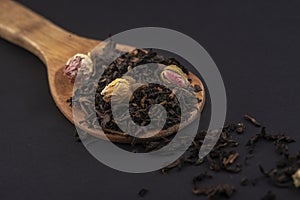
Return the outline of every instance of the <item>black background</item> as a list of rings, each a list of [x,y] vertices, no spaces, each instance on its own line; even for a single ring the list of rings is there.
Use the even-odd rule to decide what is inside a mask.
[[[300,90],[299,78],[300,70],[299,60],[300,44],[300,1],[295,1],[225,1],[217,3],[212,1],[171,1],[167,2],[155,1],[77,1],[55,0],[51,1],[29,0],[19,1],[72,33],[91,38],[104,39],[110,34],[114,34],[133,28],[147,26],[154,26],[170,28],[185,33],[199,42],[209,53],[216,63],[223,77],[227,92],[228,103],[227,122],[237,122],[242,120],[242,115],[246,113],[252,114],[266,125],[272,131],[288,133],[300,142],[299,126]],[[39,59],[30,53],[0,38],[0,59],[1,67],[0,90],[1,94],[0,103],[1,122],[0,141],[0,199],[139,199],[137,192],[142,188],[147,188],[150,192],[143,199],[203,199],[192,194],[192,177],[202,171],[207,170],[207,166],[186,168],[179,172],[175,171],[166,176],[156,172],[144,174],[128,174],[111,169],[94,159],[81,144],[76,142],[73,136],[75,128],[60,112],[56,107],[49,91],[45,66]],[[251,165],[239,175],[218,173],[213,182],[230,182],[237,186],[242,176],[254,177],[260,174],[256,164],[261,163],[268,168],[274,164],[272,145],[261,144],[257,150],[256,158],[251,161]],[[269,189],[278,195],[278,199],[299,199],[299,191],[273,188],[268,181],[263,180],[255,187],[243,187],[238,189],[233,199],[260,199]],[[247,138],[260,130],[250,127],[243,137]],[[290,146],[293,152],[299,148],[299,142]],[[245,144],[246,139],[242,139],[241,146]]]

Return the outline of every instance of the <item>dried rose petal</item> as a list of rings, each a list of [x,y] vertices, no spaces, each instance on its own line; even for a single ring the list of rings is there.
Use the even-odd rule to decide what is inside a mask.
[[[66,65],[63,71],[64,75],[68,78],[69,78],[73,83],[78,73],[80,72],[80,74],[84,77],[85,77],[91,73],[92,73],[93,69],[93,65],[92,61],[88,55],[82,54],[77,54],[75,55],[67,61]]]
[[[175,65],[171,65],[166,67],[165,67],[162,73],[161,74],[161,78],[164,82],[169,83],[171,83],[180,87],[184,87],[188,86],[188,81],[186,76],[180,68]]]

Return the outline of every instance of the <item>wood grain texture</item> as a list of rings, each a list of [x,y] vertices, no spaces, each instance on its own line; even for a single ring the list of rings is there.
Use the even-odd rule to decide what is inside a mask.
[[[55,25],[53,23],[16,2],[8,0],[0,0],[0,37],[1,37],[28,50],[37,56],[43,61],[47,68],[50,91],[57,106],[61,111],[70,121],[74,123],[71,109],[66,101],[68,99],[72,96],[73,86],[67,78],[63,76],[62,70],[67,60],[77,53],[82,53],[86,54],[96,47],[101,41],[80,37],[62,29]],[[102,130],[101,132],[92,130],[89,128],[76,124],[77,126],[95,136],[105,139],[109,139],[112,141],[126,143],[131,142],[131,138],[125,136],[114,134],[104,134]],[[200,79],[190,73],[190,77],[193,81],[193,83],[200,85],[203,90],[196,94],[198,98],[202,99],[198,106],[201,111],[205,101],[205,94],[203,85]],[[132,49],[133,48],[122,45],[118,45],[117,48],[124,50]],[[159,136],[159,137],[168,135],[175,131],[170,130],[165,133]]]

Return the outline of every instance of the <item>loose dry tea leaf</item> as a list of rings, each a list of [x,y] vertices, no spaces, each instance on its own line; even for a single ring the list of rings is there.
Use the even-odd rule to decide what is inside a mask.
[[[215,199],[216,197],[223,196],[230,197],[233,193],[235,191],[235,187],[231,185],[227,184],[220,184],[208,186],[204,186],[203,184],[199,185],[206,179],[212,179],[213,176],[207,173],[208,172],[203,172],[193,178],[193,191],[192,189],[193,194],[198,195],[206,195],[208,199]]]
[[[192,192],[196,195],[206,195],[208,199],[214,199],[217,197],[224,196],[228,198],[232,196],[235,191],[235,187],[233,185],[225,184],[216,184],[218,185],[204,186],[197,186],[193,188]]]
[[[69,105],[71,108],[72,106],[72,97],[71,97],[65,101],[70,104]]]
[[[243,133],[245,131],[246,127],[243,123],[239,123],[235,126],[238,126],[236,128],[236,132],[239,133]]]
[[[268,191],[268,193],[264,195],[261,199],[262,200],[275,200],[276,199],[276,195],[271,191]]]
[[[253,124],[258,127],[261,127],[261,124],[253,117],[249,115],[245,114],[244,117],[245,119],[249,121]]]
[[[195,187],[197,184],[205,179],[211,179],[214,177],[206,172],[202,172],[204,173],[201,173],[193,178],[193,183]]]
[[[77,131],[74,132],[75,141],[81,143],[81,140],[79,136]]]
[[[164,174],[168,174],[166,173],[171,169],[176,167],[181,168],[182,164],[183,164],[181,159],[178,159],[166,167],[162,169],[161,168],[161,172]]]
[[[227,167],[228,164],[232,164],[237,158],[239,155],[239,153],[233,152],[231,153],[230,153],[228,157],[223,157],[223,163],[224,167]]]
[[[203,91],[202,90],[202,89],[199,85],[195,85],[194,87],[194,91],[197,92]]]
[[[148,190],[144,188],[142,188],[138,193],[138,194],[140,197],[144,197],[148,192]]]
[[[242,186],[246,186],[250,183],[249,182],[248,178],[245,177],[241,179],[240,184]]]
[[[252,180],[251,181],[252,186],[256,186],[257,182],[258,184],[259,178],[256,178]]]

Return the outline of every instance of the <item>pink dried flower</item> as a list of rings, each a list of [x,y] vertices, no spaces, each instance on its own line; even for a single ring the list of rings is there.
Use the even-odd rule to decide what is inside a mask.
[[[77,75],[79,71],[84,76],[89,75],[93,70],[93,65],[92,61],[88,55],[82,54],[77,54],[68,60],[63,71],[64,75],[72,81],[70,82],[74,82]]]
[[[186,76],[180,68],[175,65],[171,65],[166,67],[165,67],[161,74],[161,78],[164,82],[169,83],[175,84],[176,85],[180,87],[187,87],[188,85],[188,81]]]

